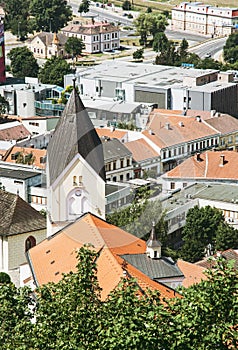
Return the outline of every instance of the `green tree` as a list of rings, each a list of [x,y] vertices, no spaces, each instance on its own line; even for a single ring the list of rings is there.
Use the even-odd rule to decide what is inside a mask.
[[[237,249],[238,235],[238,230],[233,227],[224,221],[222,221],[219,225],[216,232],[215,247],[216,250],[222,250],[220,251],[226,250],[231,248],[233,249]]]
[[[74,37],[69,37],[65,45],[65,49],[67,53],[71,54],[72,56],[76,58],[76,62],[77,60],[77,56],[80,55],[81,55],[82,51],[85,47],[85,45],[82,39]]]
[[[160,55],[157,55],[155,60],[155,64],[167,65],[178,66],[181,64],[180,57],[177,51],[176,50],[175,44],[173,41],[169,40],[167,43],[167,47],[158,54]]]
[[[82,247],[77,253],[78,261],[76,273],[71,272],[62,276],[62,278],[57,284],[51,283],[43,286],[37,290],[37,294],[38,298],[35,316],[36,320],[34,331],[34,349],[54,349],[58,350],[63,349],[95,349],[95,344],[99,345],[97,341],[98,333],[98,320],[101,316],[101,310],[100,289],[96,276],[97,270],[96,262],[99,254],[89,247]]]
[[[0,272],[0,284],[6,283],[8,283],[6,284],[11,283],[11,279],[9,275],[8,274],[4,272]]]
[[[167,22],[165,16],[161,15],[162,14],[155,13],[151,12],[153,13],[141,13],[134,22],[135,27],[138,34],[141,38],[140,41],[141,45],[147,46],[147,43],[149,35],[152,35],[154,41],[155,35],[160,32],[164,32],[166,28]]]
[[[5,98],[4,96],[0,95],[0,116],[6,113],[7,111],[8,113],[9,107],[9,103]]]
[[[14,284],[10,282],[11,283],[0,283],[0,338],[1,350],[18,349],[31,349],[31,336],[32,324],[31,322],[32,314],[29,307],[32,303],[31,297],[30,290],[26,288],[16,288]]]
[[[129,0],[125,0],[122,5],[122,9],[125,11],[128,11],[132,9],[132,6],[130,1]]]
[[[185,58],[186,60],[187,54],[188,56],[188,51],[187,50],[189,46],[188,41],[184,38],[183,38],[179,46],[179,50],[178,48],[179,51],[180,59],[182,62]]]
[[[231,34],[228,38],[223,49],[223,53],[225,61],[226,61],[233,64],[234,63],[237,61],[238,61],[238,32]]]
[[[38,77],[42,83],[46,83],[62,86],[64,85],[64,75],[71,73],[71,69],[70,66],[63,58],[54,56],[50,60],[49,58],[41,69],[40,69]]]
[[[25,46],[21,47],[12,48],[8,54],[8,57],[11,61],[11,66],[10,64],[11,71],[14,77],[22,78],[26,76],[33,77],[37,77],[39,67],[35,58],[34,57],[32,52]]]
[[[157,33],[155,36],[153,43],[153,50],[156,52],[160,52],[162,53],[168,51],[169,41],[165,33],[163,32],[161,33]]]
[[[90,4],[90,0],[82,0],[82,1],[79,6],[78,11],[80,13],[84,13],[82,12],[87,13],[89,10]]]
[[[141,49],[137,49],[137,50],[133,52],[133,59],[135,60],[139,60],[143,59],[143,56],[144,50],[142,47]]]
[[[183,289],[182,293],[183,297],[170,303],[170,308],[172,315],[168,329],[168,333],[172,332],[170,350],[214,350],[237,349],[238,339],[237,327],[238,321],[238,315],[237,311],[238,305],[238,291],[237,287],[238,281],[238,273],[231,262],[227,262],[221,259],[216,262],[213,268],[206,273],[208,279],[187,289]]]
[[[31,24],[33,28],[37,31],[41,31],[43,27],[45,31],[57,32],[68,23],[68,21],[72,19],[72,8],[68,5],[66,0],[30,0],[30,13],[33,17],[31,20]]]
[[[183,259],[193,262],[195,262],[203,258],[208,245],[210,245],[213,252],[219,247],[219,239],[221,236],[221,230],[225,228],[225,230],[223,233],[223,237],[222,244],[227,248],[231,248],[234,246],[230,246],[230,238],[231,232],[227,229],[229,228],[225,222],[224,217],[221,211],[215,208],[208,206],[200,208],[196,206],[188,210],[186,219],[186,223],[183,229],[182,234],[182,238],[184,243],[181,251],[181,255]]]
[[[18,36],[21,40],[25,39],[28,33],[30,32],[28,20],[29,20],[29,11],[30,1],[32,0],[7,0],[5,3],[4,7],[5,15],[4,22],[5,26],[5,30],[10,30],[13,34]]]

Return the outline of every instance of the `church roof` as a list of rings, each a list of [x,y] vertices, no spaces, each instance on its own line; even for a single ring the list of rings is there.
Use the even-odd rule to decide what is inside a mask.
[[[54,235],[46,239],[39,244],[28,251],[28,260],[35,280],[38,285],[42,285],[51,282],[58,282],[62,277],[62,273],[66,273],[76,270],[77,261],[75,251],[85,244],[89,243],[93,245],[96,251],[100,251],[100,255],[97,261],[97,275],[99,284],[102,289],[101,297],[104,301],[108,295],[118,284],[123,276],[123,271],[126,271],[130,276],[134,277],[142,290],[149,288],[155,290],[159,290],[162,298],[172,298],[180,295],[172,289],[157,282],[153,281],[150,277],[128,262],[126,263],[122,256],[126,256],[139,254],[139,256],[144,255],[146,248],[146,242],[123,230],[102,220],[93,214],[87,213],[82,216],[74,222]]]
[[[49,177],[50,185],[54,182],[63,171],[77,154],[80,154],[105,182],[105,174],[103,154],[102,144],[97,134],[86,110],[75,88],[74,88],[65,108],[62,116],[59,120],[52,138],[49,143],[47,150]]]
[[[42,230],[46,228],[46,219],[36,210],[21,198],[17,195],[1,190],[0,191],[0,236],[7,236],[36,231],[38,230]]]

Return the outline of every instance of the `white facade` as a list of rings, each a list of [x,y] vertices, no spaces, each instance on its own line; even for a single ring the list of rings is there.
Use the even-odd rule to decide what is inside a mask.
[[[49,225],[47,229],[47,235],[49,236],[58,231],[65,226],[68,221],[73,221],[84,213],[89,212],[101,217],[105,217],[105,183],[102,179],[87,162],[78,153],[66,168],[65,168],[63,172],[49,188],[48,191],[48,203],[47,208],[50,215],[50,219],[54,225]]]
[[[60,31],[68,37],[76,37],[82,40],[85,45],[84,51],[88,53],[94,53],[114,50],[120,48],[120,33],[119,28],[110,23],[104,22],[97,22],[89,24],[69,24]]]
[[[183,2],[172,9],[172,30],[180,30],[189,31],[206,35],[213,37],[218,36],[226,36],[230,35],[235,28],[238,23],[238,8],[228,8],[214,7],[210,5],[206,5],[201,2]]]

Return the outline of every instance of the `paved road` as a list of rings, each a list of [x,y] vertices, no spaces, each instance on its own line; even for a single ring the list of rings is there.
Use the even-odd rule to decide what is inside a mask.
[[[216,54],[221,51],[227,39],[228,38],[219,38],[217,39],[211,40],[200,44],[189,49],[190,52],[193,52],[200,56],[198,57],[204,58],[208,54],[212,56],[210,57],[216,57]]]

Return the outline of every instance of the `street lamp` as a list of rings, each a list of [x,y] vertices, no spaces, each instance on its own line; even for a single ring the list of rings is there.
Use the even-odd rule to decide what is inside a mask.
[[[49,28],[51,33],[51,24],[52,18],[50,18],[50,27]]]
[[[18,39],[20,39],[20,26],[21,22],[18,22]]]

